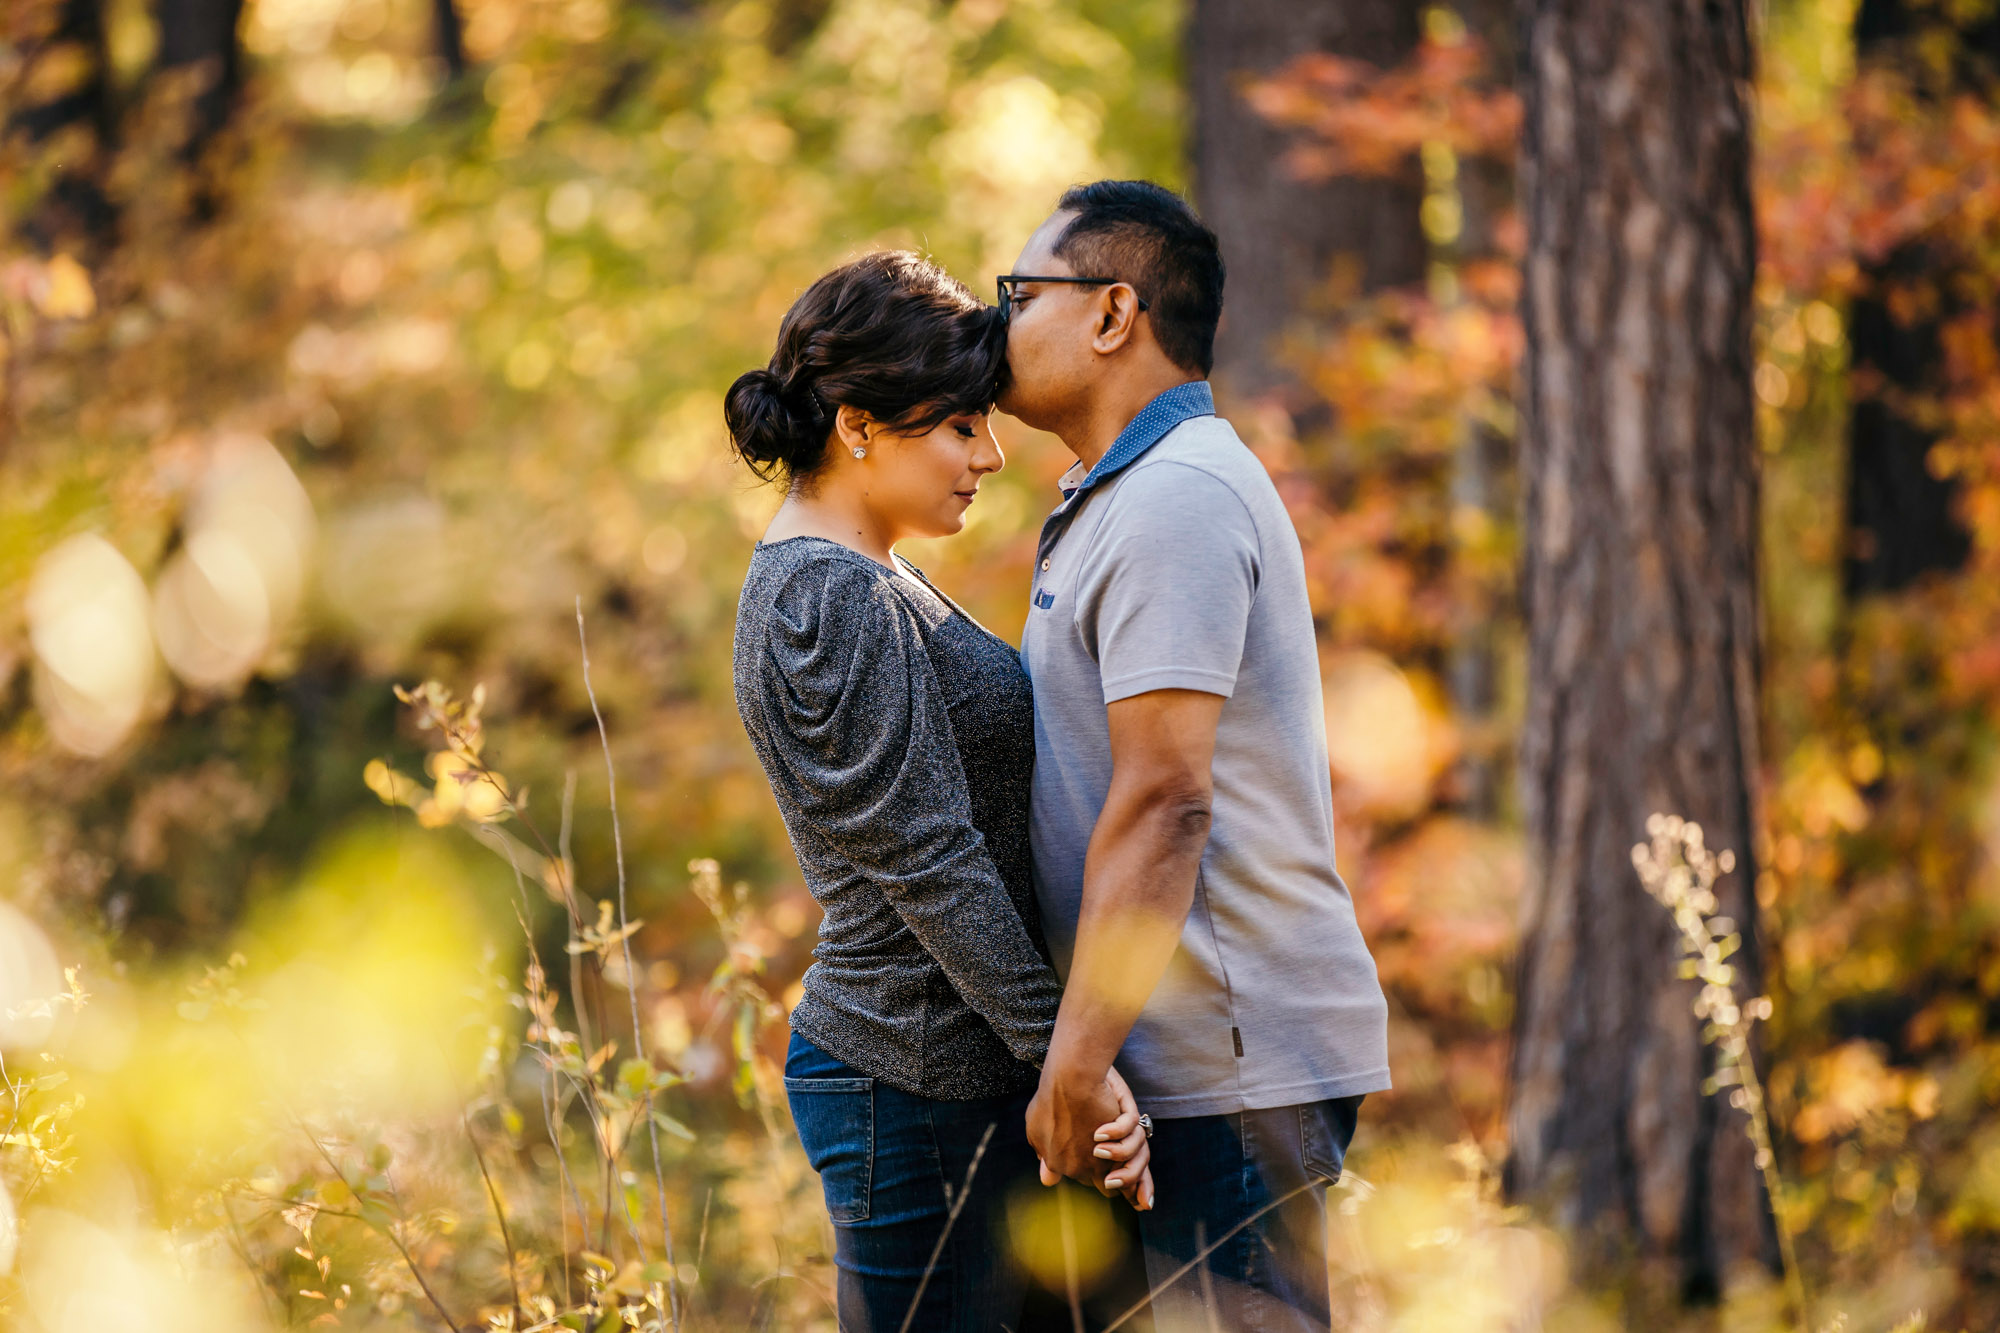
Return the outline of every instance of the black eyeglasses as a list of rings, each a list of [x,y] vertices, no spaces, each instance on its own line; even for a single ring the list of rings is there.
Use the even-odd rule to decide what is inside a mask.
[[[998,307],[1003,321],[1010,318],[1014,300],[1014,288],[1015,284],[1031,282],[1079,285],[1117,285],[1124,282],[1120,279],[1072,276],[1041,276],[1017,274],[1008,274],[997,277],[998,297]],[[1149,304],[1143,296],[1138,296],[1138,307],[1141,312],[1149,310]]]

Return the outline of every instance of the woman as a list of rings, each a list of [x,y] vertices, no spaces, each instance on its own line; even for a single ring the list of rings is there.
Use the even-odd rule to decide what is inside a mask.
[[[740,601],[733,661],[738,708],[777,798],[805,878],[825,916],[793,1021],[785,1081],[794,1118],[835,1228],[841,1329],[985,1330],[1018,1327],[1024,1289],[1008,1256],[1001,1209],[1005,1196],[1037,1173],[1023,1122],[1061,997],[1040,933],[1030,874],[1028,799],[1033,757],[1031,688],[1014,649],[984,629],[893,550],[898,541],[958,533],[983,478],[1004,464],[986,418],[1004,372],[1005,325],[955,280],[913,253],[874,253],[821,277],[786,314],[770,364],[737,379],[724,407],[735,452],[760,476],[784,483],[787,496],[754,553]],[[1107,1183],[1145,1207],[1151,1202],[1145,1134],[1120,1082],[1121,1117],[1098,1134],[1115,1169]]]

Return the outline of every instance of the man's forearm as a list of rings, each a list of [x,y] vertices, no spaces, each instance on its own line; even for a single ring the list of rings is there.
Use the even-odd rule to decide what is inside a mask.
[[[1075,946],[1048,1058],[1049,1071],[1064,1080],[1087,1084],[1103,1077],[1173,957],[1192,904],[1209,822],[1207,797],[1136,792],[1115,805],[1116,791],[1104,810],[1089,849]]]
[[[1075,945],[1047,1061],[1028,1115],[1028,1136],[1049,1170],[1082,1180],[1105,1164],[1094,1159],[1093,1133],[1110,1118],[1106,1073],[1174,956],[1191,907],[1209,830],[1213,744],[1223,699],[1204,692],[1168,688],[1135,696],[1107,705],[1114,774],[1087,851]]]

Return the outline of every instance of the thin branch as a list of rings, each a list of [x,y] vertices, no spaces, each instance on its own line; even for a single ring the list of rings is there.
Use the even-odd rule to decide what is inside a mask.
[[[1104,1327],[1100,1333],[1112,1333],[1132,1320],[1161,1294],[1200,1264],[1208,1256],[1246,1228],[1303,1193],[1318,1186],[1318,1180],[1308,1180],[1241,1221],[1213,1242],[1199,1249],[1196,1255],[1162,1282],[1149,1290],[1145,1296]]]
[[[1207,1265],[1203,1265],[1200,1272],[1204,1309],[1209,1333],[1222,1333],[1210,1269]],[[1205,1228],[1201,1220],[1196,1220],[1194,1237],[1197,1250],[1201,1250],[1205,1243]]]
[[[460,1327],[447,1310],[428,1282],[405,1244],[394,1228],[374,1222],[363,1213],[335,1214],[356,1217],[364,1225],[382,1235],[396,1248],[415,1281],[451,1333],[461,1333]],[[343,1170],[302,1119],[295,1113],[290,1113],[301,1132],[333,1173],[353,1193]],[[396,1197],[399,1210],[402,1206],[399,1193]],[[333,1211],[317,1205],[318,1211]],[[394,1193],[393,1178],[390,1187]]]
[[[568,941],[575,942],[582,927],[581,910],[576,901],[571,843],[576,776],[573,770],[566,770],[562,809],[556,856],[570,915]],[[579,1026],[579,1040],[585,1053],[597,1050],[596,1036],[591,1032],[585,1007],[587,999],[583,983],[583,954],[569,950],[569,967],[572,1002]]]
[[[915,1319],[930,1278],[938,1263],[953,1227],[969,1196],[971,1185],[998,1123],[990,1121],[975,1151],[964,1182],[949,1211],[946,1223],[941,1231],[898,1333],[909,1333]]]
[[[1073,1201],[1069,1185],[1059,1182],[1057,1199],[1061,1242],[1064,1264],[1065,1286],[1073,1333],[1086,1333],[1080,1299],[1078,1261],[1073,1223]]]
[[[544,1119],[553,1152],[557,1163],[560,1180],[574,1198],[579,1218],[580,1235],[584,1226],[584,1213],[580,1192],[570,1175],[560,1140],[552,1104],[556,1081],[555,1071],[550,1067],[546,1081],[538,1081],[544,1113]],[[563,1252],[565,1261],[561,1266],[563,1276],[565,1305],[573,1304],[567,1250],[567,1205],[560,1189],[557,1194],[559,1217],[559,1246]]]
[[[638,979],[633,964],[627,908],[627,879],[617,801],[615,773],[606,725],[592,685],[581,596],[575,602],[583,680],[599,734],[607,773],[608,803],[612,824],[618,888],[618,915],[625,980],[630,1006],[635,1058],[647,1062],[649,1081],[652,1067],[645,1047],[638,1003]],[[671,1319],[676,1333],[681,1329],[680,1303],[671,1226],[668,1211],[657,1124],[652,1116],[652,1093],[649,1086],[644,1099],[663,1239],[663,1249],[670,1276],[668,1282]]]
[[[229,1246],[249,1273],[273,1324],[283,1321],[283,1312],[280,1302],[281,1293],[277,1291],[275,1281],[255,1263],[240,1227],[229,1204],[229,1197],[226,1192],[218,1191],[217,1201],[225,1220]]]
[[[558,1168],[559,1180],[574,1198],[579,1218],[579,1232],[583,1233],[586,1215],[579,1190],[570,1174],[558,1132],[552,1103],[556,1077],[552,1053],[544,1051],[543,1058],[550,1078],[539,1087],[550,1145]],[[513,853],[513,844],[503,842],[502,846],[515,879],[523,914],[517,916],[528,949],[530,961],[545,980],[547,972],[542,968],[537,944],[525,914],[529,899],[520,867]],[[559,1243],[567,1254],[565,1202],[560,1188],[557,1195],[559,1218]],[[568,1263],[562,1265],[566,1305],[570,1302],[571,1295]],[[566,842],[568,827],[566,791],[563,836]],[[565,860],[562,872],[566,886],[570,877]],[[531,1049],[544,1050],[538,1043],[530,1041]]]
[[[469,1111],[462,1112],[462,1122],[494,1212],[503,1244],[504,1260],[509,1280],[513,1312],[517,1329],[525,1322],[516,1266],[516,1254],[503,1204],[470,1121]]]

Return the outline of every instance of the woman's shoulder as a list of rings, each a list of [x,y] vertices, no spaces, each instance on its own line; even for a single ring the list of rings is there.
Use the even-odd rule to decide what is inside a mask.
[[[745,599],[753,595],[777,604],[872,602],[883,590],[891,588],[897,575],[858,551],[834,541],[818,537],[802,536],[757,545],[745,584]]]
[[[758,546],[742,596],[747,609],[753,601],[763,606],[771,644],[798,650],[823,646],[851,651],[863,637],[900,631],[909,614],[897,585],[900,576],[866,556],[836,542],[814,537],[799,537]]]

